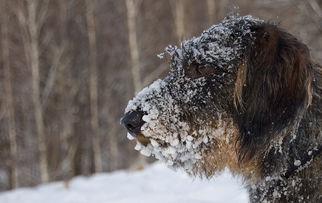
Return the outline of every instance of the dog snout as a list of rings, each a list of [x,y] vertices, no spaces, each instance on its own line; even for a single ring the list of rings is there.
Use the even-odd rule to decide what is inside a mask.
[[[131,111],[127,113],[126,113],[122,119],[121,122],[124,127],[134,136],[138,135],[140,133],[142,125],[145,123],[142,118],[144,114],[142,111]]]

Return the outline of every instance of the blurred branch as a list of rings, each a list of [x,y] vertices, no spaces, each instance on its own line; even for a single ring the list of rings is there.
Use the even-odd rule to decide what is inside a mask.
[[[316,0],[307,0],[306,2],[307,4],[311,9],[314,13],[315,15],[313,16],[309,11],[308,16],[309,16],[313,19],[319,28],[320,31],[322,31],[322,8],[321,8]]]
[[[39,9],[40,9],[38,13],[38,22],[37,22],[40,26],[40,27],[44,25],[45,21],[47,20],[49,8],[49,1],[51,0],[42,0],[41,3],[41,5]]]
[[[65,69],[69,64],[71,62],[67,61],[63,61],[62,58],[65,52],[65,47],[63,44],[62,47],[55,48],[53,51],[53,61],[49,69],[49,73],[48,78],[46,81],[46,83],[43,91],[42,102],[43,109],[46,109],[48,101],[48,98],[53,89],[54,85],[57,75],[58,72]]]
[[[320,6],[319,5],[316,0],[307,0],[307,1],[311,7],[315,12],[317,16],[321,19],[322,19],[322,10]]]

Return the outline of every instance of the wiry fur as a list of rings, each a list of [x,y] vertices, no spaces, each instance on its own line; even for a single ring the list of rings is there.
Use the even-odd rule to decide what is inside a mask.
[[[312,62],[308,48],[294,37],[277,26],[248,16],[242,17],[231,17],[203,32],[200,37],[183,42],[179,48],[171,46],[167,49],[172,58],[171,63],[171,71],[167,77],[152,84],[137,95],[129,104],[126,110],[126,115],[132,112],[142,112],[143,117],[139,123],[144,123],[139,133],[130,133],[138,139],[137,149],[148,155],[151,154],[175,167],[182,167],[190,174],[210,177],[227,167],[235,174],[244,177],[245,183],[250,193],[250,202],[322,202],[322,68]]]

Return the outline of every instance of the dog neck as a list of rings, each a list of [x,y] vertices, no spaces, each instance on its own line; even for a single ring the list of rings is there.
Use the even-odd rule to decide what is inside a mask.
[[[282,174],[282,177],[287,179],[295,173],[299,172],[310,165],[313,162],[314,158],[320,154],[322,150],[322,144],[320,144],[320,145],[302,156],[300,160],[296,160],[296,162],[292,165],[289,166],[286,171],[285,174]]]

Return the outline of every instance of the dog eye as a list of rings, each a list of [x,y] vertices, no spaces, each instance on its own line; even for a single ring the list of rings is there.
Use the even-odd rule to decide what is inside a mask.
[[[215,73],[215,67],[214,67],[210,65],[206,64],[207,65],[198,66],[196,67],[196,71],[199,76],[204,76],[209,75]]]
[[[198,75],[202,75],[207,73],[207,68],[203,66],[197,66],[196,68],[196,72]]]
[[[207,64],[205,65],[192,64],[185,70],[187,77],[194,79],[205,76],[209,76],[214,73],[215,73],[215,68],[212,66]]]

